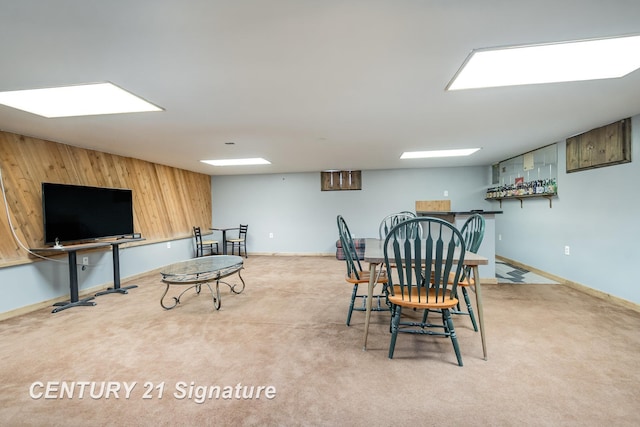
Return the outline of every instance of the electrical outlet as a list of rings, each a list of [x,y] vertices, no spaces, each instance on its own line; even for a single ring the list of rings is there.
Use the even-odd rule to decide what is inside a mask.
[[[501,241],[502,240],[502,236],[500,233],[498,236],[498,240]]]
[[[87,257],[83,257],[82,260],[82,264],[86,266],[87,265],[89,265],[89,258]]]
[[[570,248],[569,246],[565,246],[564,249],[564,254],[566,255],[570,255]]]
[[[449,195],[449,194],[448,190],[444,190],[444,197],[448,197]]]
[[[273,238],[274,236],[274,235],[271,231],[269,234],[269,238]]]
[[[167,248],[170,249],[171,247],[171,242],[167,242]]]

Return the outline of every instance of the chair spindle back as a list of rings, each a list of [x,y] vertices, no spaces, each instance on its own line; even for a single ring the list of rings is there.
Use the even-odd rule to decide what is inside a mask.
[[[337,224],[342,247],[347,267],[347,273],[349,277],[353,276],[359,280],[360,278],[360,272],[362,272],[362,267],[359,259],[357,255],[355,246],[350,232],[346,222],[342,216],[338,214],[337,219]]]
[[[462,276],[462,269],[466,247],[462,234],[449,222],[437,218],[427,217],[419,217],[404,221],[391,228],[385,239],[384,250],[385,265],[388,272],[394,264],[398,273],[389,276],[388,290],[394,297],[399,292],[403,300],[415,301],[420,303],[441,302],[456,295],[457,284]],[[451,292],[447,292],[447,284],[451,273],[455,278]]]
[[[404,212],[394,213],[386,216],[381,222],[379,226],[379,238],[384,239],[388,233],[391,228],[403,221],[417,217],[413,212],[406,211],[402,211]]]

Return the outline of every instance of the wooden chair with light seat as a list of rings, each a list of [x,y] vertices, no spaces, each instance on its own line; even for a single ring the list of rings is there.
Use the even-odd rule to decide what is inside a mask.
[[[346,282],[353,285],[346,323],[349,327],[353,311],[366,311],[366,304],[367,294],[358,294],[358,289],[361,284],[368,288],[368,284],[370,279],[370,271],[364,270],[356,253],[354,242],[346,222],[342,216],[338,214],[337,219],[337,224],[347,270],[345,277]],[[386,294],[383,289],[380,293],[372,295],[377,304],[374,305],[372,300],[372,311],[388,311],[389,309],[386,303]],[[381,285],[386,286],[387,280],[386,272],[379,272],[376,278],[376,285]],[[356,300],[361,300],[363,304],[356,306]]]
[[[418,217],[413,212],[407,211],[401,211],[403,212],[394,213],[386,216],[381,222],[379,226],[379,239],[384,239],[388,233],[391,228],[403,221]],[[410,233],[416,233],[417,225],[410,230]]]
[[[384,239],[391,228],[396,225],[400,222],[409,219],[416,218],[416,215],[412,212],[406,211],[395,213],[386,216],[381,222],[379,226],[379,238]]]
[[[485,221],[483,216],[479,214],[472,214],[465,222],[460,230],[464,240],[468,252],[477,253],[481,245],[484,236],[485,226]],[[460,306],[460,300],[456,309],[451,311],[452,314],[469,316],[474,329],[477,333],[478,328],[472,304],[470,300],[468,289],[475,289],[475,279],[472,275],[471,267],[464,267],[463,274],[461,279],[458,283],[458,289],[462,294],[466,307],[466,311],[463,311]],[[424,312],[424,320],[429,313]],[[450,286],[452,284],[453,276],[449,281]]]
[[[463,226],[460,230],[466,245],[467,251],[477,253],[482,243],[485,230],[485,221],[483,216],[477,213],[470,216],[465,222]],[[467,311],[461,311],[459,306],[452,314],[456,314],[469,315],[474,329],[477,333],[478,329],[473,309],[467,289],[475,289],[475,279],[477,278],[472,277],[471,267],[465,267],[463,270],[463,276],[458,285],[464,298],[467,309]]]
[[[235,252],[235,249],[238,248],[238,255],[242,257],[242,251],[244,248],[244,257],[248,258],[246,247],[246,240],[248,228],[248,225],[240,224],[238,234],[238,236],[233,238],[228,238],[226,243],[231,245],[231,252],[232,256]]]
[[[396,267],[388,277],[387,291],[392,314],[391,327],[391,340],[389,348],[389,359],[393,358],[398,333],[420,334],[447,337],[451,339],[459,367],[463,365],[451,311],[458,304],[457,293],[457,286],[463,274],[463,262],[466,248],[462,234],[449,222],[434,217],[418,217],[400,223],[391,229],[387,235],[383,247],[384,263],[388,272],[392,266]],[[428,311],[437,309],[442,318],[442,324],[431,324],[424,321],[418,322],[402,318],[402,308]],[[453,284],[449,285],[449,277],[453,277]]]
[[[213,255],[218,253],[218,240],[203,240],[202,232],[200,227],[195,227],[194,225],[193,230],[195,241],[195,257],[201,257],[206,255]],[[215,252],[213,247],[215,246]]]

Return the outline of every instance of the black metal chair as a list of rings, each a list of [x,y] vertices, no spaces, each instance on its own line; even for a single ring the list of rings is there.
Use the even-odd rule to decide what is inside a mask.
[[[228,238],[226,243],[231,245],[231,254],[233,255],[235,252],[235,248],[238,248],[238,255],[242,257],[242,251],[244,248],[244,257],[248,258],[246,247],[246,238],[248,229],[248,225],[240,224],[238,233],[238,237],[232,238]]]
[[[392,318],[391,323],[391,340],[389,350],[389,358],[393,358],[398,333],[422,334],[449,337],[453,345],[459,367],[463,365],[458,342],[451,314],[451,310],[458,305],[457,287],[463,274],[463,264],[466,247],[462,234],[449,222],[434,217],[420,217],[401,222],[390,230],[385,239],[383,252],[387,271],[391,271],[391,265],[396,267],[388,277],[388,300],[391,305]],[[425,318],[420,322],[401,319],[403,307],[423,311],[436,310],[441,314],[442,324],[428,324]],[[454,280],[448,285],[451,276]]]
[[[201,257],[206,255],[213,255],[218,253],[218,240],[203,240],[202,232],[200,227],[195,227],[194,225],[193,230],[195,242],[195,257]],[[215,252],[213,248],[215,244]]]

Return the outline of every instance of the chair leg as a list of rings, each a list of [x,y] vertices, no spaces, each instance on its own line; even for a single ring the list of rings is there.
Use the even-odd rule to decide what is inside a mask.
[[[400,319],[401,315],[401,306],[392,306],[392,311],[391,334],[391,338],[389,350],[389,359],[392,359],[394,354],[395,345],[399,328]]]
[[[355,301],[357,293],[358,288],[358,284],[354,284],[352,292],[351,299],[348,311],[348,315],[346,323],[347,326],[350,326],[350,322],[353,310],[354,310]]]
[[[463,366],[463,364],[461,356],[458,342],[453,323],[449,309],[442,309],[443,324],[445,325],[445,329],[451,339],[459,366]]]
[[[465,287],[462,287],[462,291],[465,301],[467,307],[467,311],[469,315],[475,332],[478,332],[478,329],[474,313],[471,302],[470,301],[469,295]]]

